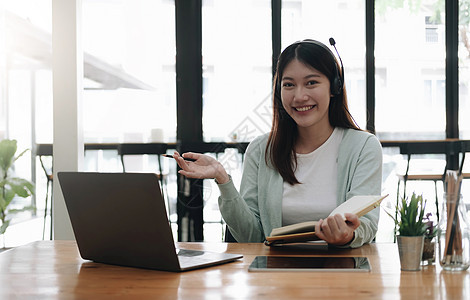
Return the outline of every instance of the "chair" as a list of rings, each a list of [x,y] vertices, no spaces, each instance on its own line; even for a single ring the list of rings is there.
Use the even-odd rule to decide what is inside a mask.
[[[131,143],[119,144],[117,148],[121,161],[123,172],[126,172],[126,168],[124,158],[124,156],[129,155],[157,155],[158,171],[157,177],[159,178],[161,191],[164,198],[167,202],[168,214],[171,215],[170,202],[168,195],[167,188],[167,176],[163,172],[162,164],[161,159],[161,155],[166,153],[168,149],[168,144],[162,143],[150,143],[146,144]]]
[[[50,214],[51,222],[50,231],[50,238],[52,241],[53,228],[52,215],[53,195],[53,191],[52,187],[53,181],[52,160],[52,156],[51,159],[50,168],[46,168],[42,157],[46,155],[39,155],[39,158],[41,166],[45,174],[47,182],[46,183],[46,190],[45,205],[44,212],[43,229],[42,238],[44,241],[45,235],[46,220],[48,212],[48,207],[49,197],[50,199],[50,210],[49,208]],[[50,198],[49,195],[49,190],[50,192]]]
[[[410,169],[411,153],[407,153],[407,161],[406,170],[404,174],[397,174],[398,178],[397,193],[397,203],[399,202],[400,194],[400,185],[403,180],[403,198],[406,198],[406,186],[408,181],[431,181],[434,183],[435,199],[435,204],[438,205],[438,199],[437,182],[444,182],[447,166],[444,167],[443,172],[433,173],[415,173],[411,174],[409,173]]]
[[[462,179],[470,179],[470,173],[466,172],[463,172],[464,163],[465,159],[465,155],[466,153],[464,148],[462,151],[462,159],[460,163],[459,170],[460,174],[462,175]]]
[[[126,172],[126,169],[124,160],[124,156],[129,155],[156,155],[158,162],[158,169],[159,173],[158,174],[160,181],[162,190],[165,184],[164,179],[164,175],[162,170],[161,155],[166,153],[168,146],[167,144],[159,143],[154,143],[152,144],[119,144],[117,148],[121,161],[123,172]]]
[[[400,193],[400,185],[403,180],[403,197],[406,197],[406,185],[409,180],[420,181],[434,181],[436,213],[437,221],[439,221],[439,198],[437,190],[437,183],[441,181],[444,184],[447,169],[452,168],[458,168],[464,179],[470,179],[470,173],[464,173],[463,168],[465,160],[465,155],[469,146],[466,141],[454,140],[444,141],[417,141],[405,144],[400,147],[400,154],[407,154],[407,162],[405,174],[398,174],[397,199],[397,204],[399,203]],[[456,165],[452,165],[449,167],[446,163],[442,173],[429,173],[411,174],[409,173],[411,156],[413,154],[446,154],[447,162],[452,161],[456,162]],[[460,154],[461,158],[459,159]]]
[[[46,226],[46,222],[48,211],[50,215],[50,239],[53,240],[53,213],[52,215],[53,207],[53,159],[52,144],[37,144],[35,153],[39,160],[47,180],[46,185],[46,192],[44,214],[43,227],[43,231],[42,238],[44,241],[45,235]],[[47,207],[49,203],[49,208]],[[47,161],[45,162],[46,157]]]
[[[212,143],[188,143],[177,149],[181,153],[188,151],[203,153],[210,153],[215,155],[215,159],[219,161],[223,164],[225,163],[229,164],[236,161],[236,166],[240,163],[239,159],[237,155],[240,155],[241,159],[241,163],[243,163],[246,150],[249,143],[245,142],[239,143],[223,143],[214,142]],[[233,237],[221,216],[220,218],[212,220],[207,220],[202,217],[203,224],[211,223],[214,224],[220,224],[222,236],[223,241],[228,242],[237,242]],[[232,153],[226,156],[221,160],[221,155],[225,155],[227,149],[233,149],[237,151]]]
[[[237,240],[234,238],[229,229],[227,225],[226,228],[224,238],[224,242],[231,243],[237,243]]]
[[[435,201],[436,215],[437,221],[439,221],[439,200],[437,186],[438,182],[442,181],[443,185],[444,183],[447,168],[446,164],[442,173],[438,172],[439,173],[421,173],[415,174],[417,173],[409,174],[410,168],[411,153],[407,153],[407,159],[406,170],[404,174],[397,174],[398,180],[396,206],[400,201],[400,184],[403,180],[403,198],[406,198],[406,187],[408,181],[432,181],[434,184]],[[394,242],[396,242],[397,224],[394,224]],[[398,211],[396,209],[395,214],[395,218],[397,218]]]

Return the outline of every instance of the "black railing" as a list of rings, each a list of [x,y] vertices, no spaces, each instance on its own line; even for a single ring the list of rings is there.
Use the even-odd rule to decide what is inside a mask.
[[[171,150],[177,150],[182,153],[189,151],[201,153],[212,153],[217,154],[224,153],[226,149],[236,149],[243,157],[249,142],[236,143],[216,142],[192,143],[115,143],[99,144],[93,143],[84,145],[85,150],[116,150],[121,159],[124,172],[125,170],[124,160],[123,157],[127,155],[157,155],[159,160],[159,171],[162,175],[160,156],[167,153]],[[442,154],[446,155],[447,161],[447,169],[452,169],[456,170],[462,168],[465,156],[465,152],[470,150],[470,140],[448,139],[444,140],[408,141],[381,141],[382,147],[398,147],[401,155],[422,154]],[[198,240],[203,239],[203,203],[201,189],[195,189],[195,195],[191,189],[184,191],[187,185],[178,185],[177,213],[178,219],[178,240],[181,241],[182,231],[193,233],[189,240]],[[52,156],[52,144],[38,144],[36,148],[36,156]],[[189,186],[202,186],[202,181],[195,179],[188,182]],[[183,218],[189,216],[190,222],[182,222]],[[187,204],[191,201],[191,205]]]

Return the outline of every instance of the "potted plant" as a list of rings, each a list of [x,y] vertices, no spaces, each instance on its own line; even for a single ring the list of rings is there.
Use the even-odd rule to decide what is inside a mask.
[[[435,238],[437,235],[437,224],[434,224],[434,223],[431,218],[433,214],[429,213],[424,218],[426,229],[424,236],[424,242],[422,259],[423,263],[427,263],[429,265],[435,262]]]
[[[427,225],[424,219],[424,212],[426,203],[423,199],[422,195],[417,196],[414,192],[409,201],[408,198],[402,198],[396,207],[397,211],[396,217],[387,212],[387,213],[394,221],[398,229],[397,230],[398,233],[397,238],[401,266],[401,270],[410,271],[415,271],[420,270],[420,266],[422,257],[424,240],[424,236],[426,232]]]
[[[27,180],[20,178],[14,176],[12,167],[15,161],[23,155],[27,150],[24,151],[15,157],[15,154],[17,150],[17,141],[15,140],[3,139],[5,140],[0,141],[0,223],[0,236],[4,235],[10,223],[11,219],[10,215],[12,214],[31,209],[31,206],[26,206],[19,209],[14,209],[10,207],[13,199],[17,196],[25,198],[31,196],[34,192],[34,185]],[[3,248],[5,248],[5,244],[3,240]]]

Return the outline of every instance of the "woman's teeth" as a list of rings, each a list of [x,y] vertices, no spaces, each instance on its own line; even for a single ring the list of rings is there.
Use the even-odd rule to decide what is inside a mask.
[[[296,110],[301,112],[309,110],[314,107],[312,106],[307,106],[303,107],[295,108]]]

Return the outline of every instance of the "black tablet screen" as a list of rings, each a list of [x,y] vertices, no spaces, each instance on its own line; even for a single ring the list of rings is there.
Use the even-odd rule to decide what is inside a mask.
[[[367,257],[337,257],[325,256],[319,257],[289,256],[257,256],[249,267],[249,271],[370,271],[370,265]]]

